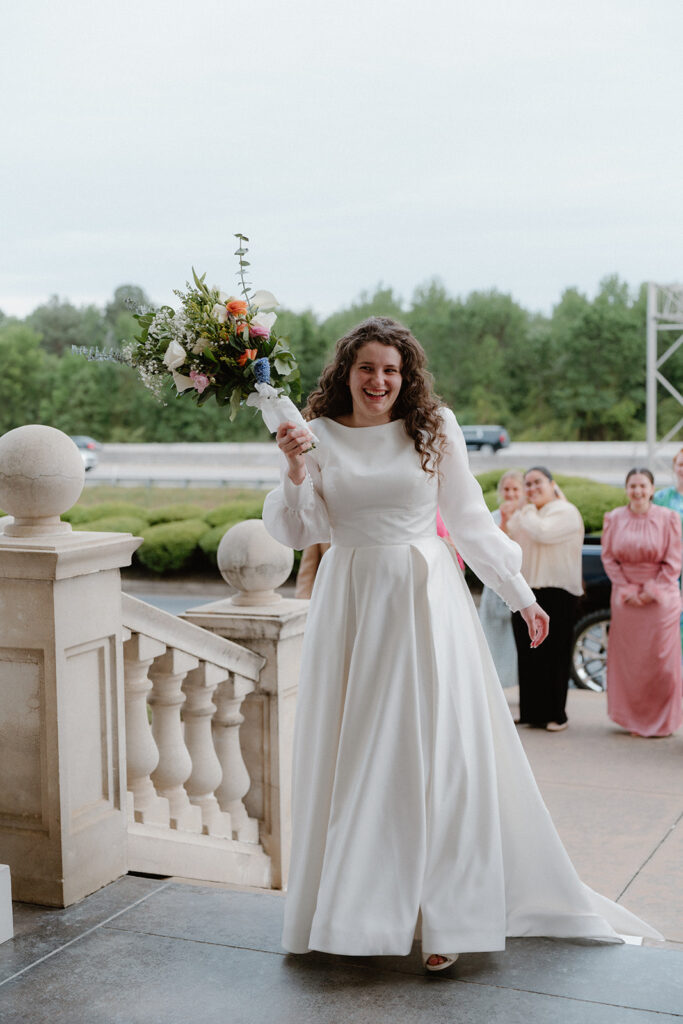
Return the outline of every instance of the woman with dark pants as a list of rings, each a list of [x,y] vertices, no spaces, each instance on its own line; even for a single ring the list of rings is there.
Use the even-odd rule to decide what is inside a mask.
[[[507,533],[520,544],[523,554],[523,574],[531,586],[538,603],[549,614],[552,625],[549,636],[542,648],[532,650],[524,637],[519,615],[513,615],[513,628],[517,650],[520,700],[519,724],[527,724],[555,732],[567,728],[566,702],[571,660],[571,648],[577,601],[582,592],[581,559],[584,525],[578,509],[566,500],[545,467],[534,467],[525,474],[526,506],[508,515],[505,507],[501,507],[501,524]]]

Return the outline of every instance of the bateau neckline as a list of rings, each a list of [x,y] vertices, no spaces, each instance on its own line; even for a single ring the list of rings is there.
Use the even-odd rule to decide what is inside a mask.
[[[392,426],[396,424],[403,424],[403,418],[392,420],[386,423],[372,425],[353,427],[340,423],[338,421],[328,417],[321,417],[321,418],[345,430],[356,432],[356,431],[367,430],[374,430]]]
[[[645,518],[655,506],[651,501],[648,507],[644,512],[635,512],[631,507],[628,503],[625,507],[626,507],[630,515],[640,519]]]

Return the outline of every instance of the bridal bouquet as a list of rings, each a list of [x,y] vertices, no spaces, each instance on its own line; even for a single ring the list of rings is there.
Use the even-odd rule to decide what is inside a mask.
[[[228,406],[233,420],[242,404],[259,409],[269,430],[274,433],[280,423],[289,421],[306,426],[292,399],[300,398],[300,376],[294,355],[275,331],[277,300],[269,291],[252,291],[245,278],[248,237],[237,233],[238,247],[235,253],[239,260],[240,298],[205,284],[205,274],[200,277],[192,268],[193,284],[187,283],[186,291],[174,290],[181,303],[178,310],[166,306],[134,313],[141,330],[134,342],[119,353],[103,353],[95,349],[83,352],[90,359],[114,358],[136,368],[143,383],[158,397],[166,380],[170,377],[178,395],[191,396],[200,406],[213,396],[218,403]]]

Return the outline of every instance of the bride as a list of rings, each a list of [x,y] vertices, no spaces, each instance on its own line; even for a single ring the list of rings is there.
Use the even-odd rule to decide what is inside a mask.
[[[407,328],[388,318],[373,316],[341,339],[304,412],[320,443],[311,452],[306,429],[285,423],[276,433],[285,461],[280,487],[267,496],[262,516],[275,539],[296,548],[331,540],[316,579],[304,643],[294,745],[292,862],[282,942],[293,953],[315,950],[354,955],[409,954],[421,914],[423,960],[430,971],[448,967],[461,952],[502,950],[507,936],[584,937],[619,943],[619,934],[660,935],[622,907],[593,892],[580,881],[560,841],[537,788],[511,718],[469,592],[448,548],[436,535],[436,504],[457,548],[479,577],[525,618],[532,647],[544,642],[549,621],[520,572],[521,549],[495,526],[468,466],[465,444],[455,417],[432,393],[423,350]]]

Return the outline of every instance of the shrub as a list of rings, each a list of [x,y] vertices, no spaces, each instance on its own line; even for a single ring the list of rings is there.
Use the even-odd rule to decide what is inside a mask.
[[[148,510],[147,515],[150,525],[193,519],[200,519],[204,517],[204,509],[197,505],[177,503],[171,504]]]
[[[115,532],[130,533],[137,536],[141,536],[147,525],[144,519],[138,517],[121,515],[119,516],[111,516],[93,521],[88,521],[76,524],[72,524],[74,530],[80,531],[105,532]]]
[[[143,532],[143,543],[136,553],[138,561],[152,571],[160,574],[179,570],[188,566],[197,552],[199,541],[207,531],[206,521],[200,519],[191,519],[175,522],[165,523],[147,527]]]
[[[213,509],[204,516],[205,521],[211,526],[219,526],[224,524],[233,525],[246,519],[258,519],[262,518],[263,501],[257,502],[252,499],[237,501],[219,506]]]
[[[104,502],[90,507],[77,505],[62,516],[62,518],[72,523],[93,522],[97,520],[114,516],[132,516],[147,522],[150,514],[143,508],[131,502]]]
[[[92,510],[76,504],[75,506],[61,514],[61,520],[71,523],[73,526],[87,521],[90,517]]]
[[[557,481],[567,499],[578,507],[584,521],[586,533],[602,532],[604,514],[614,508],[626,503],[625,495],[622,488],[592,481],[583,478],[558,476]]]
[[[213,567],[217,567],[217,551],[223,536],[234,523],[227,523],[215,526],[207,530],[201,538],[199,544],[200,549],[207,560]]]

